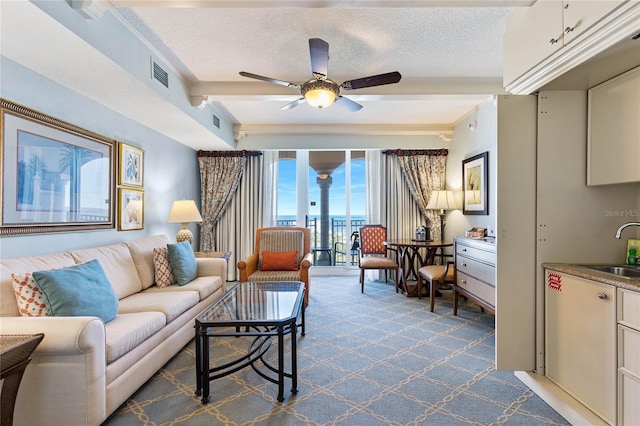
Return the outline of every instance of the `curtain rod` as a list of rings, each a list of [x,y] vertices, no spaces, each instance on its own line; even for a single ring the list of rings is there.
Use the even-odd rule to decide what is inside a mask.
[[[244,157],[259,156],[263,154],[261,151],[249,151],[245,150],[239,151],[205,151],[199,150],[197,154],[198,158],[203,157]]]
[[[395,150],[383,150],[382,153],[386,155],[409,156],[423,155],[442,156],[448,156],[448,149],[435,149],[423,150],[413,149],[407,150],[397,149]]]

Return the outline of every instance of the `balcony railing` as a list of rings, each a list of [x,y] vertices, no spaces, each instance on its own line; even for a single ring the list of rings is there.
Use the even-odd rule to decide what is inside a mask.
[[[353,263],[352,249],[353,241],[352,235],[347,233],[347,219],[331,218],[329,234],[329,243],[332,250],[332,254],[331,258],[334,265],[347,263],[347,255],[351,256],[351,262]],[[312,217],[306,219],[306,227],[310,228],[311,236],[311,247],[321,247],[321,233],[320,218],[316,217]],[[365,224],[365,219],[352,219],[350,222],[352,233],[359,231],[359,228]],[[297,222],[295,219],[278,219],[275,226],[296,226]]]

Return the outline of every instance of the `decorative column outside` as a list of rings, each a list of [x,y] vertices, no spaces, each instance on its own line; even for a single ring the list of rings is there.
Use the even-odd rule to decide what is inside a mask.
[[[330,230],[329,205],[329,190],[332,183],[332,177],[326,174],[320,174],[316,181],[320,189],[320,223],[321,239],[320,248],[325,249],[318,253],[318,265],[331,266],[331,251],[329,234]]]

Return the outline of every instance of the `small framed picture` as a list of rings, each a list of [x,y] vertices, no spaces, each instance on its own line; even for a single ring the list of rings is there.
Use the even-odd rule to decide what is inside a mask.
[[[118,188],[118,231],[139,230],[144,228],[144,192],[137,190],[125,188]]]
[[[464,191],[463,204],[463,214],[468,215],[489,215],[488,200],[488,151],[470,158],[463,160],[462,164],[463,168],[463,187]]]
[[[143,187],[144,161],[144,152],[142,149],[120,142],[119,145],[119,161],[118,184],[124,186]]]

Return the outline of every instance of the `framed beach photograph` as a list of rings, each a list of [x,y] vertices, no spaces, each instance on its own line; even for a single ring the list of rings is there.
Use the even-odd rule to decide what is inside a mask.
[[[4,99],[0,99],[0,125],[2,140],[0,158],[1,193],[0,236],[80,231],[115,228],[114,211],[114,178],[116,141]]]
[[[118,231],[138,230],[144,228],[144,192],[142,191],[126,188],[118,188]]]
[[[463,214],[468,215],[489,215],[488,200],[488,152],[485,152],[469,158],[462,161],[463,177]]]
[[[136,187],[143,188],[144,159],[144,151],[141,149],[122,142],[119,142],[119,160],[118,183],[119,185]]]

